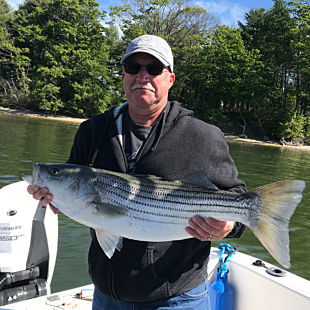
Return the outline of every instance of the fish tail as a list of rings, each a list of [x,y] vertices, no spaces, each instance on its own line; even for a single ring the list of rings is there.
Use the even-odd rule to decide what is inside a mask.
[[[261,213],[260,215],[259,224],[255,227],[251,227],[251,229],[255,235],[277,261],[286,268],[290,268],[289,237],[289,225],[290,219],[294,212],[297,206],[301,201],[302,197],[302,193],[305,187],[305,182],[297,180],[285,180],[253,189],[252,192],[258,193],[262,201]]]

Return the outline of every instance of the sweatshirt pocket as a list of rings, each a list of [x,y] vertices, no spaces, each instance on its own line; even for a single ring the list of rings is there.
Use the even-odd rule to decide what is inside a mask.
[[[160,270],[158,267],[160,266],[160,258],[158,258],[157,252],[153,247],[148,247],[146,251],[147,253],[147,264],[151,269],[154,279],[162,280],[166,280],[168,279],[168,275],[162,273],[161,275]]]

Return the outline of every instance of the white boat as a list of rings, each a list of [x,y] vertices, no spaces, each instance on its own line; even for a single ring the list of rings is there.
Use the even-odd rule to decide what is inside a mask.
[[[228,280],[234,291],[234,310],[289,310],[293,309],[304,310],[310,310],[310,281],[265,262],[260,261],[260,267],[253,263],[258,260],[254,257],[237,251],[230,259],[227,266],[229,270]],[[73,309],[90,310],[93,296],[93,284],[64,291],[50,294],[50,283],[55,263],[56,253],[55,249],[50,252],[48,263],[49,267],[45,279],[41,279],[40,286],[47,286],[42,295],[32,299],[30,290],[29,299],[21,295],[17,280],[16,292],[11,288],[3,295],[7,298],[6,303],[0,309],[17,310]],[[26,192],[27,184],[22,181],[3,187],[0,191],[0,222],[3,222],[4,214],[10,214],[18,213],[16,200],[22,199],[24,208],[33,208],[32,216],[38,218],[37,204]],[[0,275],[13,272],[17,275],[24,271],[22,264],[17,268],[9,267],[8,252],[14,254],[13,246],[5,253],[8,247],[4,240],[16,235],[17,229],[22,229],[25,236],[23,240],[24,247],[33,243],[34,237],[27,238],[26,228],[11,219],[15,216],[10,215],[10,222],[0,223]],[[46,239],[49,244],[49,250],[54,245],[57,238],[57,229],[52,227],[56,225],[52,216],[48,217],[48,207],[42,224],[46,227],[46,236],[53,235],[52,240]],[[212,247],[208,272],[209,276],[209,283],[215,281],[220,255],[220,250]],[[0,301],[4,302],[2,292],[6,290],[0,283]],[[34,234],[33,227],[28,228],[28,233]],[[11,259],[12,264],[18,265],[17,260]],[[20,194],[11,195],[13,190]],[[20,297],[27,300],[17,301]],[[30,256],[27,251],[27,259]]]

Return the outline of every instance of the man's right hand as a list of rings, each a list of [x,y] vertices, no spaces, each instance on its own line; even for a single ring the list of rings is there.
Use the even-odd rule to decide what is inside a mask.
[[[29,185],[27,188],[28,193],[34,196],[33,197],[33,198],[40,201],[40,205],[45,207],[48,205],[50,205],[51,210],[56,214],[58,213],[58,209],[54,207],[51,203],[53,199],[53,195],[49,192],[48,188],[44,187],[42,188],[37,185]]]

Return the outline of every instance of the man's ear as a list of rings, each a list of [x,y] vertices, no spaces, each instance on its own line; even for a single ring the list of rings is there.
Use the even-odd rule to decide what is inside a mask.
[[[169,89],[173,86],[175,79],[175,74],[174,73],[170,73],[170,85]]]

